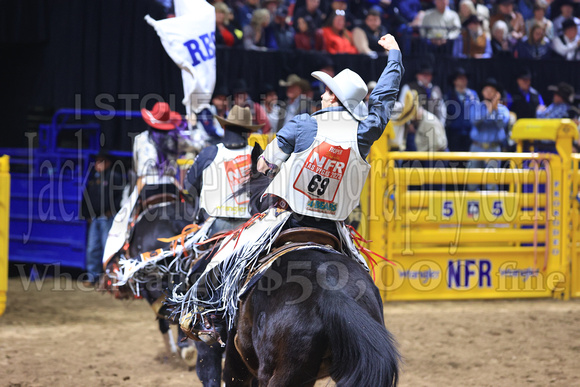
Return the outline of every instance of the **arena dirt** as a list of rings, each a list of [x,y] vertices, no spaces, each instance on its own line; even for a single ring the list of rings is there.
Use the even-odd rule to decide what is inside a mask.
[[[25,290],[26,283],[18,279],[10,279],[6,312],[0,319],[0,386],[201,386],[195,374],[179,361],[164,357],[164,346],[152,312],[144,301],[120,302],[107,295],[80,288],[76,282],[46,281],[38,291],[34,282]],[[395,303],[384,306],[387,326],[395,335],[405,359],[400,386],[580,386],[580,301],[565,302],[549,300],[518,300],[513,301],[439,302]],[[333,385],[325,381],[316,386]]]

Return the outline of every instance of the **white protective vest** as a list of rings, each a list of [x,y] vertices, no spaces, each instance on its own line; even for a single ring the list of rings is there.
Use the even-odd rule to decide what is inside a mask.
[[[311,146],[304,151],[292,154],[284,164],[267,189],[265,194],[273,194],[282,198],[286,201],[294,212],[303,215],[339,221],[345,220],[359,203],[361,193],[371,166],[360,156],[357,139],[358,122],[346,111],[332,111],[314,116],[318,125],[317,134]]]
[[[249,179],[251,166],[251,154],[252,148],[248,146],[244,148],[232,150],[227,148],[222,144],[217,144],[218,151],[214,160],[203,172],[203,183],[200,195],[200,206],[207,211],[210,216],[250,219],[249,204],[249,196],[245,194],[238,196],[234,196],[234,192],[238,191],[242,184]]]

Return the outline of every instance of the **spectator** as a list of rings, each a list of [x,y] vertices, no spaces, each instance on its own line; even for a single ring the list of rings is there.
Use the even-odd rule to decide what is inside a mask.
[[[533,18],[534,7],[539,2],[536,0],[518,0],[514,3],[516,3],[516,7],[519,13],[521,13],[524,20],[527,20]]]
[[[381,13],[375,8],[369,10],[365,18],[364,24],[360,27],[353,28],[353,38],[355,47],[359,53],[368,55],[374,58],[378,57],[378,53],[384,53],[384,49],[378,44],[379,38],[386,34],[387,34],[386,28],[381,25]]]
[[[219,116],[223,118],[226,118],[229,111],[228,106],[228,98],[229,94],[227,88],[224,86],[219,86],[215,88],[212,98],[211,105],[213,105],[212,114]]]
[[[508,28],[506,22],[499,20],[492,25],[492,37],[491,41],[492,51],[494,57],[512,57],[512,46],[508,38]]]
[[[349,4],[348,0],[332,0],[329,15],[331,15],[339,11],[344,12],[345,22],[345,28],[350,31],[354,28],[355,21],[353,16],[348,8]]]
[[[566,20],[572,19],[577,26],[580,26],[580,19],[574,16],[574,1],[570,0],[563,0],[560,5],[560,10],[561,14],[557,17],[553,19],[554,32],[556,36],[561,36],[564,32],[564,27],[563,25]]]
[[[487,30],[487,32],[491,32],[489,31],[490,21],[490,10],[486,4],[490,3],[486,0],[472,0],[472,1],[475,6],[477,16],[483,21],[484,26]]]
[[[530,30],[529,34],[518,43],[515,48],[514,55],[516,58],[527,59],[547,59],[550,53],[550,43],[544,32],[544,26],[541,24],[534,24]]]
[[[473,15],[477,15],[476,9],[474,4],[472,0],[461,0],[458,7],[458,14],[460,18],[460,22],[463,24],[469,17]]]
[[[543,2],[536,2],[536,5],[534,7],[534,14],[533,18],[526,20],[525,24],[527,33],[529,34],[531,27],[535,24],[539,24],[543,26],[545,31],[545,36],[551,41],[554,37],[554,27],[552,21],[545,17],[546,10],[547,4]]]
[[[514,44],[525,35],[525,24],[523,16],[518,12],[514,11],[514,5],[513,7],[514,0],[498,0],[495,14],[491,15],[490,24],[493,26],[498,20],[504,21],[508,27],[509,39],[513,45]]]
[[[244,0],[235,4],[235,21],[238,27],[242,30],[249,25],[252,18],[254,12],[259,8],[259,4],[260,0]]]
[[[580,38],[578,35],[578,27],[573,19],[567,19],[562,25],[563,33],[553,40],[552,45],[552,50],[559,56],[566,60],[580,60]]]
[[[228,106],[228,98],[229,94],[227,88],[224,86],[220,86],[215,88],[212,97],[211,104],[209,109],[213,117],[213,124],[217,134],[222,138],[224,134],[223,129],[220,124],[216,117],[226,118],[229,111]]]
[[[245,26],[243,36],[244,48],[250,50],[260,50],[264,51],[274,46],[275,44],[272,36],[267,40],[266,28],[270,23],[270,15],[267,9],[256,9],[252,15],[250,24]]]
[[[508,127],[510,116],[508,109],[504,105],[500,104],[501,93],[502,89],[494,78],[488,78],[483,86],[482,91],[483,102],[475,102],[470,107],[470,115],[473,125],[470,134],[471,141],[470,152],[499,152],[506,139],[506,131]],[[498,168],[500,163],[496,160],[492,160],[487,162],[483,160],[472,160],[468,163],[470,168],[482,168],[486,167]],[[468,190],[475,190],[478,185],[468,184]],[[496,186],[488,185],[487,190],[496,189]]]
[[[428,39],[433,44],[439,46],[445,44],[449,40],[457,39],[461,31],[461,25],[459,15],[448,7],[449,0],[434,0],[435,8],[426,11],[421,26],[421,36]]]
[[[300,50],[311,51],[311,50],[320,51],[324,50],[324,40],[321,29],[315,29],[312,19],[309,15],[297,18],[296,27],[296,32],[294,38],[295,48]]]
[[[82,213],[89,225],[86,253],[86,263],[88,275],[88,282],[92,284],[97,283],[102,272],[102,260],[105,246],[109,231],[112,225],[114,217],[120,208],[120,205],[125,182],[123,176],[117,171],[111,168],[112,162],[108,153],[103,150],[95,157],[94,170],[91,174],[88,182],[83,194]]]
[[[270,14],[270,20],[274,20],[276,16],[277,10],[281,2],[281,0],[263,0],[262,3],[262,8],[267,9]]]
[[[251,111],[254,125],[264,125],[261,132],[265,134],[270,132],[271,128],[268,118],[266,113],[260,104],[252,100],[249,95],[249,90],[245,80],[240,79],[234,84],[233,93],[234,101],[234,105],[237,105],[241,107],[249,107]]]
[[[326,51],[332,54],[357,54],[357,50],[353,43],[352,33],[345,28],[345,12],[341,10],[338,10],[331,14],[327,22],[327,26],[322,29]]]
[[[425,152],[438,152],[447,150],[447,137],[443,126],[436,116],[424,109],[420,106],[417,92],[413,90],[409,90],[403,99],[403,105],[401,113],[393,117],[393,125],[401,126],[409,123],[416,128],[416,134],[414,138],[415,144],[414,148],[418,151]],[[406,147],[409,148],[409,143]]]
[[[490,36],[489,21],[489,9],[481,4],[477,4],[477,2],[472,0],[460,0],[458,12],[462,25],[471,15],[476,15],[482,23],[482,27],[487,35]]]
[[[423,64],[415,75],[415,81],[409,83],[402,87],[399,96],[400,103],[404,103],[404,97],[409,90],[414,90],[418,92],[420,106],[434,114],[445,125],[446,110],[443,98],[443,94],[440,87],[432,84],[433,74],[433,68],[427,64]]]
[[[263,99],[263,107],[267,115],[271,128],[271,133],[276,133],[280,129],[282,125],[283,119],[281,118],[282,110],[278,102],[278,95],[274,87],[269,84],[265,84],[262,91]]]
[[[471,143],[470,133],[472,127],[472,123],[469,117],[470,105],[475,102],[479,102],[479,98],[476,91],[468,88],[468,78],[465,69],[457,67],[449,80],[453,88],[445,95],[445,103],[447,108],[446,123],[446,133],[449,144],[448,145],[450,151],[469,151]]]
[[[323,22],[322,13],[319,8],[320,4],[320,0],[306,0],[306,6],[296,9],[294,13],[293,20],[294,25],[298,24],[297,23],[297,19],[301,17],[310,16],[315,29],[322,28]]]
[[[490,58],[492,55],[491,41],[489,37],[483,29],[482,23],[476,15],[472,15],[463,23],[463,27],[460,38],[455,40],[453,54],[456,57],[467,58]]]
[[[574,88],[570,85],[564,82],[560,82],[557,86],[550,86],[548,90],[554,90],[553,101],[547,108],[543,105],[538,106],[536,114],[537,118],[553,118],[551,119],[560,118],[567,118],[569,109],[574,97]]]
[[[215,3],[216,23],[216,29],[215,31],[216,45],[224,45],[230,47],[236,46],[240,44],[241,40],[239,36],[241,36],[242,32],[231,27],[230,25],[231,11],[228,6],[224,3]]]
[[[518,119],[525,118],[536,118],[536,110],[539,105],[544,105],[543,97],[531,85],[531,74],[529,70],[523,69],[517,76],[517,82],[518,88],[511,95],[512,102],[509,105],[510,110],[515,113]]]
[[[399,21],[403,24],[407,24],[410,26],[417,27],[421,25],[425,13],[422,9],[421,2],[418,0],[392,0],[392,8],[395,10],[394,15],[398,16],[401,20]]]
[[[306,93],[310,87],[307,81],[294,74],[290,74],[286,81],[282,80],[279,81],[279,85],[286,88],[286,96],[287,98],[282,109],[281,121],[278,125],[281,127],[285,125],[297,115],[302,114],[311,114],[311,101],[307,98]]]
[[[273,23],[271,23],[268,29],[273,35],[275,45],[274,49],[283,50],[289,50],[294,48],[294,28],[286,23],[286,19],[288,15],[288,9],[285,5],[281,5],[276,10]]]
[[[471,131],[471,137],[472,141],[471,150],[476,152],[485,151],[490,152],[499,151],[502,144],[505,139],[505,129],[509,121],[509,111],[506,106],[499,103],[502,95],[502,89],[498,82],[493,78],[488,78],[484,83],[481,93],[483,98],[482,102],[471,104],[470,117],[474,125]]]
[[[400,91],[399,96],[400,103],[404,104],[404,98],[410,90],[416,91],[419,99],[419,105],[423,108],[435,114],[444,126],[446,112],[442,93],[439,87],[432,84],[433,70],[431,66],[427,64],[423,64],[415,75],[415,80],[403,86]],[[416,129],[412,122],[407,122],[403,128],[397,126],[394,130],[398,133],[404,132],[403,136],[407,151],[416,151],[415,144]]]

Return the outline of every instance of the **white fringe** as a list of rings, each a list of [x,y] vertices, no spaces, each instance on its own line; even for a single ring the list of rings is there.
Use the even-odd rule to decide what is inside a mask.
[[[241,234],[237,235],[233,234],[224,240],[220,246],[218,251],[202,275],[185,294],[178,294],[174,291],[170,302],[181,305],[174,310],[174,314],[180,314],[184,316],[192,311],[194,317],[193,324],[195,324],[198,316],[213,313],[224,315],[228,321],[228,329],[232,327],[237,311],[240,291],[249,272],[256,268],[259,256],[263,252],[269,252],[272,244],[292,213],[286,211],[281,213],[275,209],[271,209],[264,218],[256,220],[252,224],[241,230]]]
[[[208,218],[197,232],[185,236],[183,245],[177,244],[174,249],[163,250],[156,256],[143,261],[143,253],[138,257],[129,259],[122,257],[119,262],[119,272],[115,286],[121,286],[128,283],[134,294],[139,295],[139,286],[134,286],[135,283],[144,284],[160,280],[165,276],[183,274],[187,274],[188,269],[192,260],[199,254],[197,244],[207,239],[209,230],[216,218]],[[174,258],[166,264],[165,261],[169,258]]]

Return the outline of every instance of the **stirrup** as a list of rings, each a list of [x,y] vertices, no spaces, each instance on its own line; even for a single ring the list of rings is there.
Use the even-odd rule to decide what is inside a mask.
[[[220,326],[223,321],[215,315],[197,315],[195,327],[193,324],[194,313],[188,312],[182,319],[180,324],[181,328],[186,335],[188,337],[196,341],[202,341],[208,345],[212,345],[218,342],[222,348],[226,346],[222,339],[219,331],[216,325],[216,321]]]

